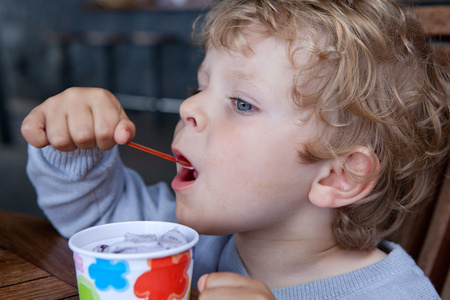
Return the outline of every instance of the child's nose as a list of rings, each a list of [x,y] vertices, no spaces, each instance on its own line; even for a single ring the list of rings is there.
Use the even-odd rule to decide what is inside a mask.
[[[194,127],[198,131],[202,131],[206,128],[207,124],[207,118],[206,113],[205,106],[203,102],[205,97],[199,93],[183,101],[180,107],[180,115],[181,119],[185,124],[185,126],[190,126]]]

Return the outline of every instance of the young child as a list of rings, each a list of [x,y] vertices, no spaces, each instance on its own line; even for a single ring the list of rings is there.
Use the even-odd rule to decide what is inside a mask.
[[[164,183],[146,187],[137,174],[121,165],[116,145],[130,141],[135,136],[135,128],[114,96],[105,90],[93,88],[71,88],[37,106],[23,122],[22,133],[30,144],[28,173],[37,191],[39,204],[56,228],[67,237],[86,227],[111,222],[133,220],[176,220],[203,233],[197,248],[193,283],[197,283],[203,299],[439,299],[438,295],[430,282],[401,247],[385,239],[398,228],[406,213],[420,205],[435,186],[437,171],[449,155],[449,78],[434,61],[430,47],[415,23],[390,1],[298,0],[222,0],[214,4],[206,16],[200,34],[207,55],[198,70],[198,92],[180,105],[180,122],[175,131],[172,147],[175,155],[186,159],[195,167],[194,171],[179,167],[172,184],[176,199]]]

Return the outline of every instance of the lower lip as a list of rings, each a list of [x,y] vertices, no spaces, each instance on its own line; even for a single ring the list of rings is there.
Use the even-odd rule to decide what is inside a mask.
[[[171,184],[172,188],[176,191],[181,191],[190,188],[196,181],[197,180],[192,180],[188,181],[182,180],[181,170],[177,173]]]

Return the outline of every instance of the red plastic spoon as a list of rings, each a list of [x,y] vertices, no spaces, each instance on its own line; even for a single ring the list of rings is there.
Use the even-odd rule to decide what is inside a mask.
[[[135,148],[149,153],[163,158],[180,164],[181,165],[186,168],[193,170],[195,168],[188,162],[180,158],[167,154],[161,152],[142,145],[138,144],[134,142],[128,142],[127,145],[128,145]]]

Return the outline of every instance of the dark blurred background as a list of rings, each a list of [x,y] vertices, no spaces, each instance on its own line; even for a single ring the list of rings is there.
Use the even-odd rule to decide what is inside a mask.
[[[202,1],[182,0],[165,1],[130,0],[0,0],[0,107],[0,122],[2,126],[0,148],[0,209],[18,211],[35,215],[43,215],[36,203],[36,194],[26,175],[27,146],[20,134],[20,124],[30,110],[41,102],[71,86],[90,86],[107,88],[116,94],[137,126],[136,141],[162,151],[169,152],[173,129],[178,119],[177,113],[179,104],[188,94],[188,89],[196,84],[196,70],[203,56],[202,49],[190,42],[193,21],[204,11],[206,6]],[[175,164],[126,146],[120,146],[120,153],[126,165],[137,170],[148,184],[162,180],[170,183],[175,173]]]
[[[36,204],[36,195],[25,173],[27,154],[26,144],[20,134],[20,124],[29,111],[47,98],[58,93],[71,86],[90,86],[107,88],[115,93],[137,126],[136,141],[162,151],[169,152],[173,129],[178,119],[177,113],[179,104],[188,94],[189,87],[194,87],[196,82],[196,70],[203,56],[202,49],[189,41],[194,20],[207,9],[206,1],[199,0],[0,0],[0,209],[18,211],[42,217],[42,213]],[[120,151],[125,164],[141,173],[146,183],[150,184],[161,180],[170,182],[175,174],[174,164],[126,146],[121,146]],[[449,1],[408,1],[409,6],[441,7],[450,5]],[[436,36],[431,33],[431,41],[448,47],[449,34]],[[443,22],[444,28],[448,28],[450,17]]]

